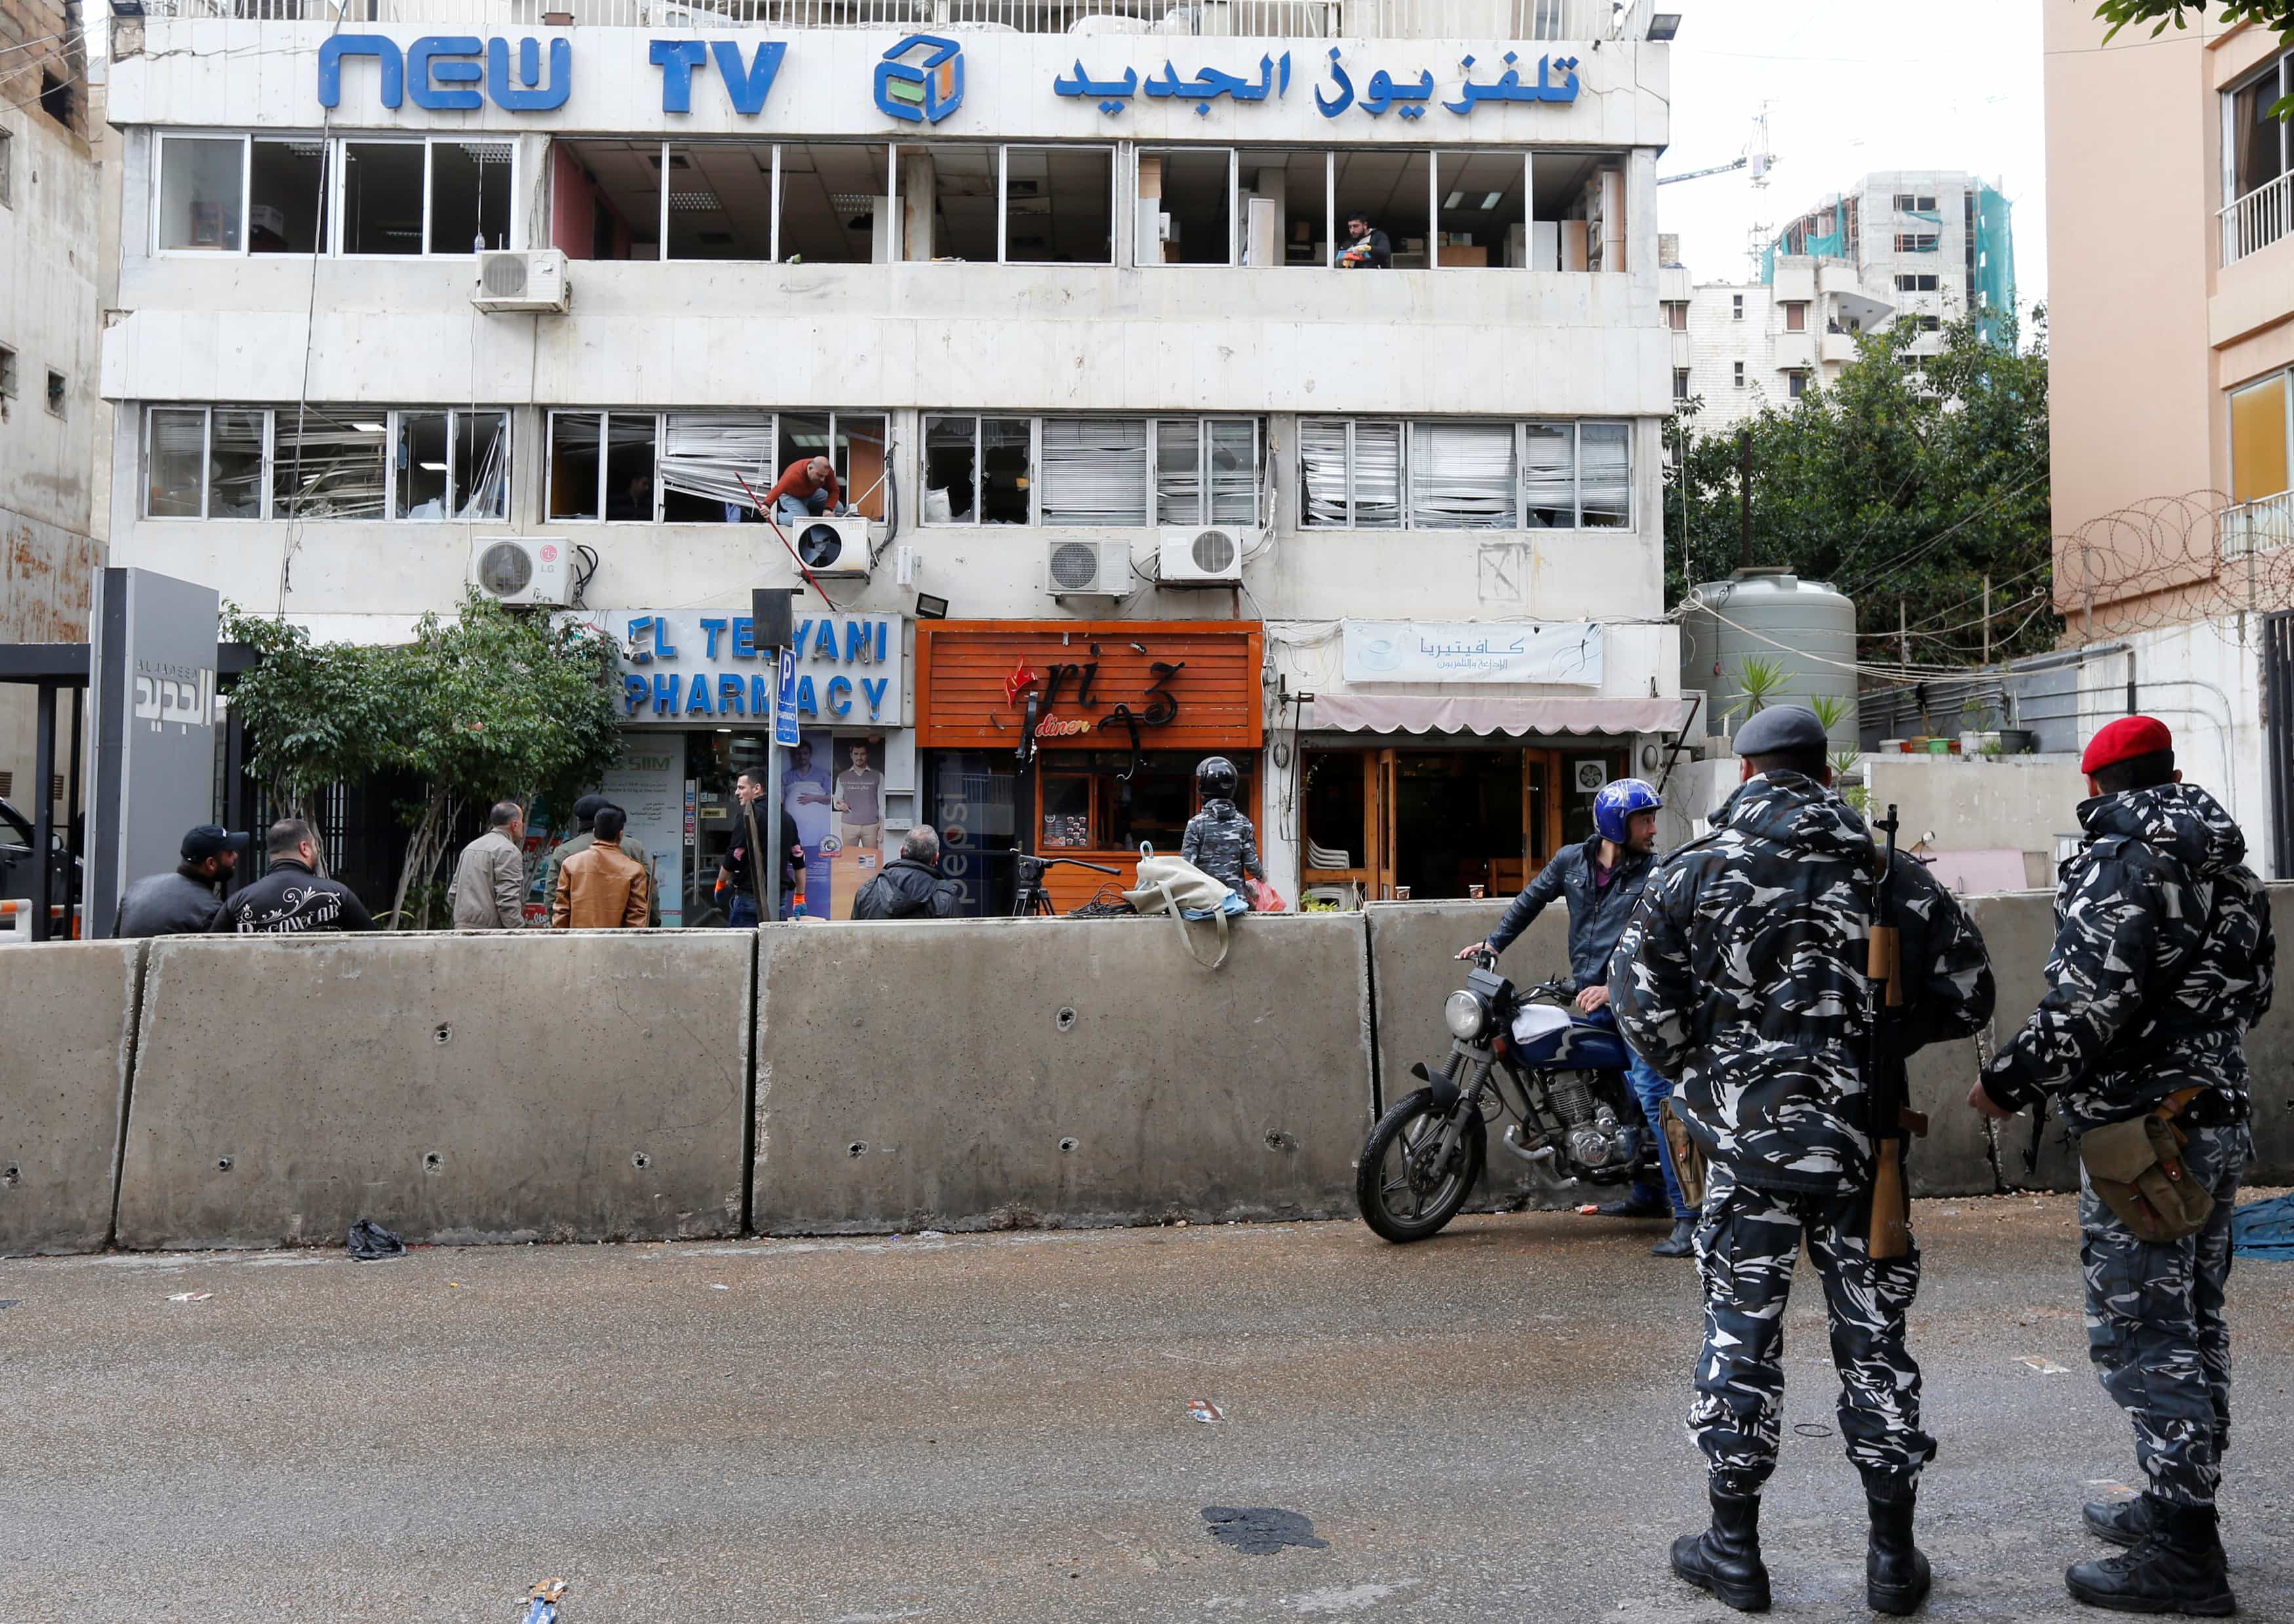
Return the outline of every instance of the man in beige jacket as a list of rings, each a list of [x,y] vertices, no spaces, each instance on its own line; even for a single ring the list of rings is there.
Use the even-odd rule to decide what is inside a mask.
[[[465,848],[459,859],[452,889],[452,917],[456,929],[514,930],[525,927],[524,909],[527,883],[522,848],[524,812],[517,801],[504,800],[491,808],[488,832]]]
[[[555,929],[644,929],[647,926],[650,883],[646,867],[625,854],[619,844],[627,818],[622,808],[609,805],[597,811],[592,844],[559,865],[550,919]]]

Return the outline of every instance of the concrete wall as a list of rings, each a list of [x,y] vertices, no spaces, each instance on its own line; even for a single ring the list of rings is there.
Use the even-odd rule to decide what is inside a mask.
[[[1865,764],[1874,807],[1899,806],[1899,841],[1908,847],[1926,837],[1936,850],[2012,849],[2053,854],[2055,834],[2078,832],[2076,808],[2086,797],[2085,781],[2075,760],[2058,757],[2006,756],[1988,759],[1878,754]]]
[[[613,934],[161,940],[151,945],[118,1226],[120,1245],[141,1247],[339,1243],[352,1221],[369,1217],[415,1241],[675,1238],[736,1234],[742,1228],[753,942],[750,932],[657,934],[639,943]]]
[[[68,943],[0,952],[0,973],[7,991],[0,999],[0,1254],[87,1252],[103,1247],[111,1231],[115,1165],[121,1117],[128,1095],[144,943]]]
[[[1192,960],[1166,921],[999,921],[958,929],[929,923],[787,926],[763,931],[753,1214],[761,1232],[999,1227],[1337,1216],[1352,1211],[1353,1161],[1371,1125],[1369,969],[1358,916],[1323,915],[1245,920],[1234,927],[1230,958],[1215,972]],[[1208,952],[1214,928],[1193,925]]]

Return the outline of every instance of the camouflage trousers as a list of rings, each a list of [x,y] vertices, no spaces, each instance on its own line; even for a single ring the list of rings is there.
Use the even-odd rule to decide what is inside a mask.
[[[1868,1190],[1843,1195],[1789,1191],[1740,1184],[1728,1165],[1712,1163],[1696,1241],[1704,1289],[1704,1335],[1688,1426],[1705,1456],[1714,1486],[1735,1494],[1756,1493],[1776,1464],[1783,1392],[1783,1319],[1798,1256],[1804,1246],[1825,1292],[1833,1357],[1843,1384],[1836,1409],[1847,1454],[1876,1497],[1901,1498],[1936,1447],[1920,1425],[1920,1371],[1906,1349],[1906,1317],[1917,1289],[1920,1262],[1916,1243],[1905,1258],[1875,1262],[1867,1253],[1871,1204]]]
[[[2249,1129],[2243,1124],[2191,1128],[2184,1153],[2188,1173],[2213,1194],[2216,1205],[2206,1226],[2194,1235],[2172,1243],[2144,1243],[2095,1194],[2083,1172],[2079,1206],[2089,1354],[2103,1387],[2128,1415],[2135,1432],[2137,1457],[2153,1494],[2167,1500],[2200,1506],[2213,1502],[2229,1428],[2230,1347],[2223,1308],[2231,1261],[2231,1220],[2242,1171],[2252,1152]]]

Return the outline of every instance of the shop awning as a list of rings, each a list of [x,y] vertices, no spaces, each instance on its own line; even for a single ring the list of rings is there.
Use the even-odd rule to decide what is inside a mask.
[[[1675,733],[1686,725],[1693,701],[1676,699],[1549,697],[1515,698],[1374,695],[1322,692],[1314,696],[1310,727],[1318,729],[1380,733],[1505,735],[1635,735]]]

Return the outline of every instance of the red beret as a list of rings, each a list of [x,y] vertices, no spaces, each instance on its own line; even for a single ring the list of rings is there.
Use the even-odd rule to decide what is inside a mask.
[[[2171,732],[2163,723],[2149,716],[2135,715],[2116,719],[2098,731],[2088,743],[2081,762],[2081,772],[2091,775],[2115,764],[2173,748]]]

